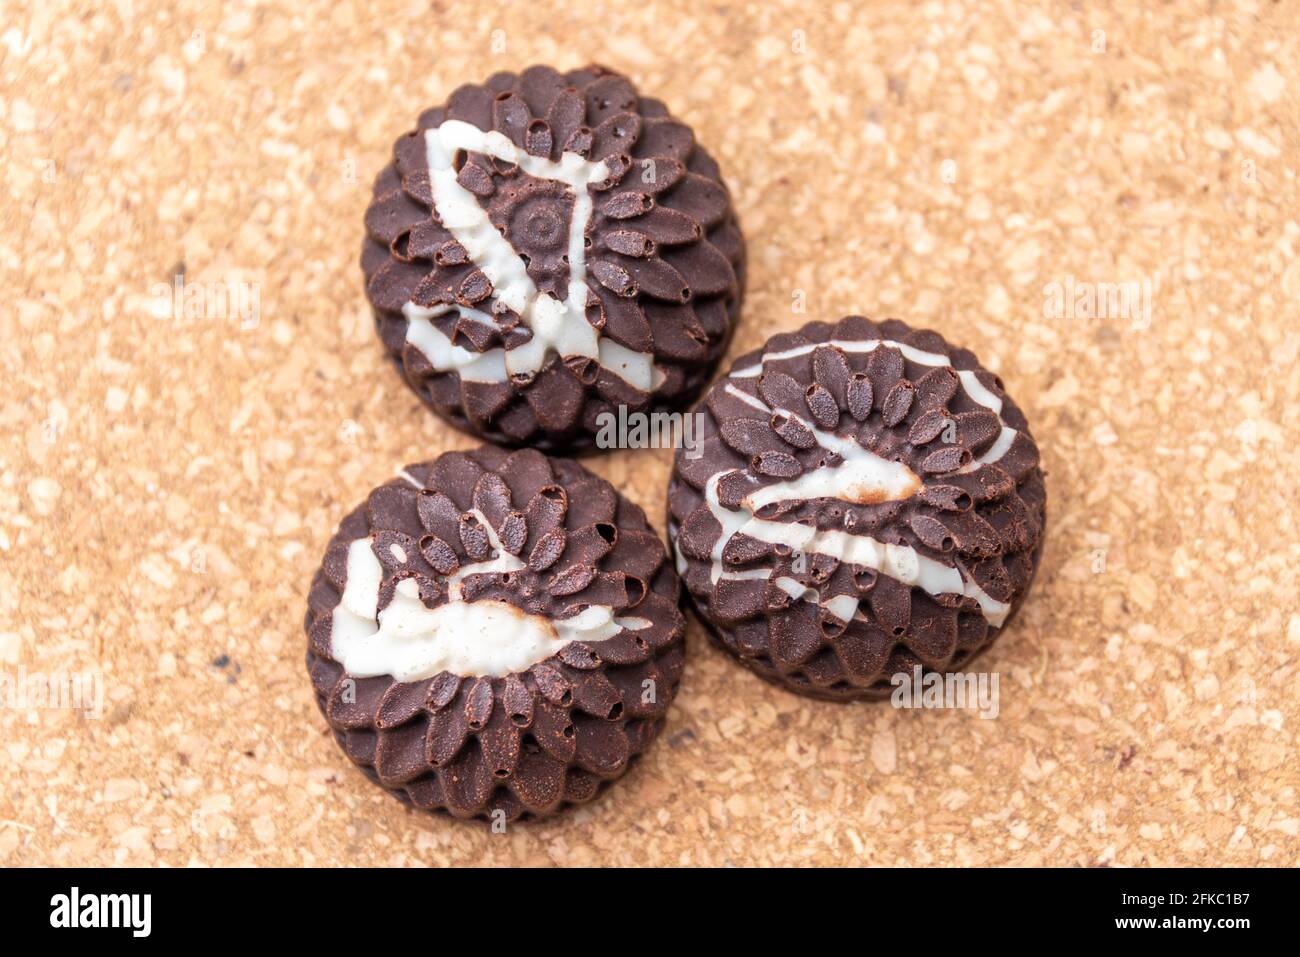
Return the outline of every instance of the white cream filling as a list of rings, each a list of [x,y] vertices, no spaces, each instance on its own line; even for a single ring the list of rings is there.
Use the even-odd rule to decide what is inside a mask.
[[[775,501],[824,497],[854,502],[904,500],[922,490],[920,479],[907,467],[870,452],[855,441],[819,431],[789,409],[772,410],[762,400],[728,383],[724,388],[732,396],[765,413],[780,412],[808,427],[821,447],[840,455],[842,463],[807,471],[794,480],[767,485],[745,495],[738,510],[723,508],[718,497],[718,482],[730,469],[716,473],[706,481],[705,502],[722,530],[711,552],[711,581],[768,579],[772,574],[772,567],[726,571],[722,553],[733,535],[742,534],[766,543],[786,546],[796,553],[822,555],[871,569],[910,586],[919,587],[931,595],[954,593],[975,599],[988,623],[1000,628],[1010,611],[1010,605],[993,599],[973,581],[965,578],[959,569],[925,556],[912,547],[883,543],[871,537],[834,530],[818,530],[805,525],[755,518],[754,511]],[[777,577],[775,584],[796,600],[816,601],[844,622],[853,618],[860,602],[852,596],[841,595],[821,603],[820,593],[789,578]],[[846,352],[871,352],[882,344],[896,348],[912,361],[929,366],[952,365],[947,357],[888,340],[835,341],[828,343]],[[961,385],[971,399],[1001,417],[1002,402],[969,371],[957,371]],[[758,364],[730,373],[730,379],[756,378],[767,363],[808,355],[822,343],[816,343],[764,355]],[[998,438],[986,452],[962,470],[969,471],[1000,459],[1009,450],[1017,433],[1003,423]]]
[[[517,571],[525,567],[520,559],[505,552],[486,517],[474,510],[497,554],[493,559],[462,566],[448,578],[448,602],[431,609],[423,604],[415,579],[400,580],[388,605],[380,612],[378,607],[383,571],[368,536],[349,543],[345,589],[332,617],[331,654],[350,676],[358,678],[389,675],[402,682],[420,681],[446,671],[462,676],[501,676],[521,672],[555,654],[572,641],[599,642],[627,630],[641,630],[652,625],[646,618],[616,618],[610,605],[592,605],[570,618],[553,620],[528,613],[508,603],[490,599],[467,601],[462,598],[462,581],[474,574]]]
[[[600,335],[586,319],[587,299],[585,233],[594,207],[588,187],[609,177],[609,169],[604,162],[591,162],[576,153],[563,152],[559,162],[526,153],[498,131],[485,132],[464,121],[450,120],[424,133],[435,213],[493,285],[493,295],[518,314],[533,334],[529,341],[517,347],[477,353],[455,345],[428,320],[449,311],[491,324],[489,315],[456,304],[425,308],[408,301],[402,311],[408,320],[407,341],[423,352],[437,371],[457,371],[465,381],[504,382],[509,376],[536,374],[552,355],[588,357],[641,391],[650,391],[663,381],[663,372],[654,365],[652,353],[638,353]],[[518,166],[527,175],[564,183],[575,197],[567,235],[569,275],[567,297],[563,302],[536,289],[522,258],[490,220],[475,196],[458,182],[454,159],[461,151],[481,153]]]

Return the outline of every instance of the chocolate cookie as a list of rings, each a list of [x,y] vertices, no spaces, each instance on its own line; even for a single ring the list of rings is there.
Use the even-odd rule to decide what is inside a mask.
[[[1045,488],[1036,446],[1020,410],[969,350],[953,348],[936,332],[914,330],[902,322],[848,317],[833,325],[815,321],[740,358],[703,401],[702,453],[694,458],[679,449],[669,490],[670,531],[681,573],[698,612],[723,646],[759,675],[806,694],[836,700],[886,697],[893,674],[958,669],[990,646],[1024,599],[1040,558],[1045,523]]]
[[[395,143],[392,162],[376,179],[362,256],[366,287],[381,339],[406,381],[433,410],[459,427],[499,443],[552,451],[592,448],[601,413],[679,408],[695,399],[725,349],[741,303],[744,263],[743,241],[717,165],[659,100],[641,97],[626,78],[596,65],[564,74],[537,65],[520,74],[498,73],[482,85],[463,85]]]
[[[320,709],[347,755],[380,785],[422,809],[450,811],[455,817],[543,817],[568,804],[587,802],[653,741],[679,685],[684,660],[684,620],[678,608],[679,580],[641,509],[579,465],[531,450],[507,451],[486,447],[408,467],[344,519],[327,550],[309,594],[307,664]]]

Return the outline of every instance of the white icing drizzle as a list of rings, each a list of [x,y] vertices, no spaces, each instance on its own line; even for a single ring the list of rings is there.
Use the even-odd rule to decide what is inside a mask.
[[[676,538],[677,534],[676,528],[671,533],[673,540],[674,553],[676,570],[680,576],[685,576],[689,569],[689,563],[682,551],[679,543]]]
[[[724,571],[721,555],[726,543],[737,532],[766,543],[786,546],[798,553],[824,555],[846,563],[866,567],[908,585],[920,587],[929,594],[957,593],[975,599],[990,624],[1000,627],[1010,609],[1007,604],[994,600],[974,582],[964,579],[959,569],[923,555],[909,546],[881,542],[869,536],[834,530],[819,530],[802,524],[777,522],[757,518],[744,506],[735,511],[722,507],[718,501],[717,484],[724,472],[711,477],[706,485],[705,496],[710,511],[723,527],[723,533],[713,550],[712,580],[751,580],[771,577],[771,569],[754,568],[737,571]],[[845,621],[849,618],[835,613]]]
[[[389,675],[402,682],[420,681],[446,671],[462,676],[501,676],[521,672],[553,655],[572,641],[597,642],[613,637],[625,629],[641,630],[653,624],[642,617],[617,618],[609,605],[591,605],[575,616],[554,620],[530,614],[509,603],[492,599],[468,601],[462,597],[463,581],[471,575],[522,570],[526,564],[504,550],[490,522],[479,510],[471,510],[486,532],[496,557],[461,567],[447,579],[448,601],[430,610],[421,600],[415,579],[400,580],[388,605],[380,612],[378,606],[383,569],[374,552],[370,536],[349,543],[345,589],[332,617],[331,655],[355,678]]]
[[[826,343],[809,343],[778,352],[764,354],[756,364],[731,372],[728,378],[756,378],[767,364],[810,354],[822,345],[831,345],[847,353],[870,353],[883,345],[897,350],[907,359],[921,365],[952,367],[951,360],[945,355],[929,352],[894,340],[876,339],[872,340],[831,340]],[[954,370],[967,396],[974,402],[994,412],[1001,419],[1002,401],[981,383],[972,370]],[[996,462],[1009,450],[1017,433],[1003,422],[999,436],[986,452],[963,467],[960,472],[973,471],[983,464]]]
[[[860,502],[879,502],[906,499],[922,489],[922,482],[906,465],[882,457],[862,447],[858,442],[816,429],[811,423],[791,411],[778,410],[809,430],[821,447],[840,456],[841,464],[808,471],[793,480],[773,483],[759,488],[745,496],[744,501],[751,510],[756,511],[767,504],[785,500],[803,500],[824,497]],[[768,414],[774,412],[764,402],[728,383],[724,388],[726,392],[753,407]]]
[[[401,309],[408,322],[405,340],[424,354],[434,368],[440,371],[457,371],[463,381],[495,383],[505,381],[508,377],[505,360],[505,349],[497,348],[482,352],[471,351],[455,344],[428,320],[460,307],[443,305],[431,307],[422,307],[408,301]]]
[[[606,179],[611,173],[604,162],[590,162],[577,153],[563,152],[558,162],[526,153],[498,131],[485,132],[466,122],[451,119],[424,133],[435,213],[493,285],[493,295],[521,317],[532,333],[530,341],[509,350],[498,348],[480,354],[456,345],[428,320],[450,311],[492,326],[490,315],[455,304],[425,308],[408,301],[401,310],[408,320],[407,341],[423,352],[435,369],[458,372],[464,381],[503,382],[511,376],[528,376],[541,370],[551,355],[588,357],[642,391],[650,391],[663,381],[664,372],[655,366],[652,353],[638,353],[600,335],[586,319],[587,298],[585,232],[594,208],[588,186]],[[574,200],[567,238],[569,281],[564,302],[537,290],[522,258],[490,220],[475,196],[458,182],[455,157],[462,151],[480,153],[517,166],[527,175],[563,183],[571,190]]]
[[[417,489],[423,488],[425,486],[418,481],[405,469],[399,469],[396,476]]]
[[[718,483],[731,469],[717,472],[706,481],[705,502],[722,529],[711,553],[711,581],[770,579],[771,567],[726,571],[722,553],[733,535],[742,534],[766,543],[786,546],[796,553],[822,555],[870,569],[933,595],[954,593],[975,599],[988,623],[1000,628],[1010,611],[1009,604],[995,600],[957,568],[925,556],[910,546],[885,543],[869,536],[757,518],[753,513],[766,504],[783,500],[825,497],[857,502],[903,500],[923,490],[919,478],[904,465],[876,455],[854,441],[820,431],[788,409],[772,410],[765,402],[727,382],[725,392],[765,413],[781,412],[810,430],[820,446],[839,455],[843,462],[807,471],[795,480],[770,484],[745,495],[738,510],[723,508],[718,497]],[[857,615],[858,598],[845,594],[822,602],[820,592],[790,578],[778,577],[773,583],[796,600],[816,601],[844,622]],[[927,366],[952,365],[948,357],[889,340],[832,340],[828,344],[850,353],[871,352],[882,344],[898,349],[908,359]],[[757,364],[730,373],[730,379],[757,378],[766,364],[807,355],[824,343],[812,343],[763,356]],[[1001,417],[1002,401],[979,382],[972,371],[956,371],[968,397]],[[998,437],[986,452],[961,470],[969,471],[1002,458],[1013,444],[1017,432],[1003,423]]]
[[[859,601],[855,596],[846,594],[837,595],[823,602],[819,590],[805,586],[793,578],[781,576],[774,579],[774,584],[793,599],[818,603],[841,621],[849,622],[857,613]]]

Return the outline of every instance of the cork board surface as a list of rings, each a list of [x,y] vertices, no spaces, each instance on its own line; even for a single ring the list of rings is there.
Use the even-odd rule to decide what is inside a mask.
[[[1287,477],[1300,473],[1300,227],[1297,183],[1300,17],[1290,3],[1045,4],[961,0],[909,3],[206,3],[23,4],[0,33],[4,304],[0,312],[0,675],[95,673],[104,697],[99,715],[9,698],[0,710],[0,862],[8,865],[869,864],[1300,864],[1296,738],[1300,712],[1300,501]],[[397,136],[460,82],[545,61],[566,69],[593,60],[617,68],[688,121],[722,165],[749,243],[749,293],[731,356],[812,318],[896,315],[977,351],[1029,415],[1049,474],[1049,542],[1031,600],[979,668],[1000,674],[999,714],[818,704],[766,685],[725,658],[691,622],[687,677],[660,742],[600,801],[546,824],[512,826],[506,834],[408,811],[353,770],[326,732],[303,673],[305,588],[338,519],[399,465],[474,444],[428,415],[385,363],[371,326],[357,260],[369,185]],[[669,451],[613,453],[586,460],[661,521]],[[1117,282],[1135,294],[1089,315],[1087,295]],[[182,274],[181,310],[169,290]]]

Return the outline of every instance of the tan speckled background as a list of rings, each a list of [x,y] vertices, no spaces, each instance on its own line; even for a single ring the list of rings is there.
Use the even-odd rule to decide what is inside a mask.
[[[1299,16],[1293,3],[753,3],[640,0],[629,3],[4,3],[0,24],[0,138],[4,200],[0,238],[0,676],[89,669],[103,674],[103,717],[23,706],[0,708],[0,864],[439,864],[452,863],[1297,864],[1300,860],[1300,771],[1296,757],[1300,668],[1300,452]],[[1050,543],[1027,609],[980,666],[1001,674],[1000,717],[818,704],[769,687],[732,664],[691,625],[688,675],[661,743],[601,801],[542,826],[515,826],[506,834],[409,812],[354,771],[325,732],[304,676],[301,625],[307,583],[337,519],[398,465],[471,443],[426,415],[384,361],[372,330],[356,262],[369,183],[398,134],[461,81],[544,60],[566,68],[593,59],[621,69],[689,122],[722,163],[750,242],[749,296],[732,355],[809,318],[898,315],[975,349],[1005,380],[1033,423],[1049,474]],[[1150,282],[1149,309],[1127,318],[1045,317],[1045,286],[1076,282]],[[666,451],[616,453],[590,462],[660,519],[669,458]],[[222,317],[219,282],[259,294],[258,322]],[[182,269],[200,313],[175,317],[156,288]]]

